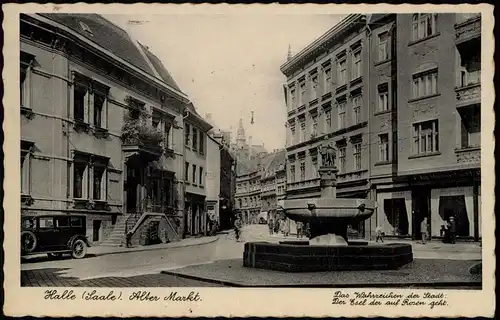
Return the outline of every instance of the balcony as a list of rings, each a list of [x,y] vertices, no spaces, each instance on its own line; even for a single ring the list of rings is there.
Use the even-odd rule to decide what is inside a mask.
[[[148,162],[157,160],[162,155],[164,138],[162,133],[154,128],[137,122],[125,122],[125,123],[122,129],[122,149],[125,153],[126,158],[137,157],[142,161]]]
[[[366,170],[359,170],[345,173],[341,173],[337,174],[337,183],[347,183],[362,180],[364,179],[368,179],[368,170],[364,169]]]
[[[457,158],[457,163],[475,163],[480,164],[481,160],[481,152],[480,147],[467,147],[469,148],[455,149],[455,151]]]
[[[481,15],[475,15],[470,17],[464,21],[459,23],[455,24],[456,44],[460,44],[468,41],[473,39],[480,38],[481,34]]]
[[[456,88],[457,107],[458,106],[462,106],[481,103],[480,102],[481,98],[481,88],[480,83],[473,83],[475,84],[470,84],[465,86]]]
[[[318,178],[314,178],[308,180],[298,181],[290,183],[287,184],[287,191],[293,191],[306,189],[315,188],[319,188],[320,186],[320,179]]]

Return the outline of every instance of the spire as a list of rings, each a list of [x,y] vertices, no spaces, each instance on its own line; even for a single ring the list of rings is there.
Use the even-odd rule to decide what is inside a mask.
[[[237,143],[241,148],[246,142],[245,131],[243,127],[243,121],[240,117],[239,124],[237,131]]]
[[[287,61],[291,59],[292,57],[291,45],[289,44],[287,59]]]

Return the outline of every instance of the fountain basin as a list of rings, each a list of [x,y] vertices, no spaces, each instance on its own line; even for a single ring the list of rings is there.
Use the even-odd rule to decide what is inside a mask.
[[[322,198],[313,198],[311,199],[303,199],[285,200],[283,208],[286,215],[291,219],[296,221],[300,221],[305,223],[315,219],[326,221],[332,221],[350,223],[354,223],[368,219],[374,212],[377,206],[376,202],[372,200],[364,199]]]
[[[278,244],[263,242],[250,242],[245,244],[243,263],[244,267],[264,269],[288,272],[301,272],[375,270],[393,270],[413,261],[412,248],[410,244],[387,244],[375,245],[357,244],[345,246],[311,246],[304,244]]]

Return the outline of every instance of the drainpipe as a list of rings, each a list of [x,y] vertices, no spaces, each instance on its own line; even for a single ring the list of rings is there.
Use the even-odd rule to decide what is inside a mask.
[[[180,225],[182,226],[182,230],[180,230],[181,234],[181,238],[184,238],[184,229],[186,228],[185,223],[185,217],[186,211],[185,204],[186,186],[186,182],[184,179],[184,173],[186,169],[184,166],[185,166],[186,158],[186,150],[185,146],[183,147],[182,148],[182,152],[183,156],[182,167],[185,170],[182,170],[181,175],[183,183],[182,184],[182,202],[183,202],[181,207],[183,208],[182,215],[182,222]],[[186,109],[184,112],[182,124],[182,127],[185,131],[184,120],[190,115],[190,111]],[[183,130],[183,133],[182,140],[184,140],[184,132]],[[185,143],[183,142],[180,144],[182,145]]]
[[[369,193],[372,193],[371,168],[372,159],[371,158],[372,154],[371,133],[371,115],[372,117],[371,108],[371,99],[370,92],[371,94],[370,81],[369,75],[367,78],[367,94],[368,108],[367,106],[368,114],[368,125],[367,123],[368,131],[368,177]],[[367,32],[366,36],[368,44],[367,47],[367,58],[369,69],[371,68],[371,37],[372,31],[369,25],[369,21],[366,21],[366,28]],[[369,232],[368,239],[371,240],[372,228],[372,219],[368,219],[369,223]],[[378,221],[378,209],[374,209],[376,210],[375,217],[376,221]],[[370,75],[370,72],[367,73]]]

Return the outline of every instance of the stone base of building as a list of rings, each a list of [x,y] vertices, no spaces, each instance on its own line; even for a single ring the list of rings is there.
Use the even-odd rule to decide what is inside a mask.
[[[413,261],[412,245],[406,244],[364,245],[356,244],[345,246],[312,246],[301,244],[275,244],[263,242],[250,242],[245,244],[243,260],[244,267],[265,269],[278,271],[291,272],[347,271],[364,270],[392,270],[400,267]]]

